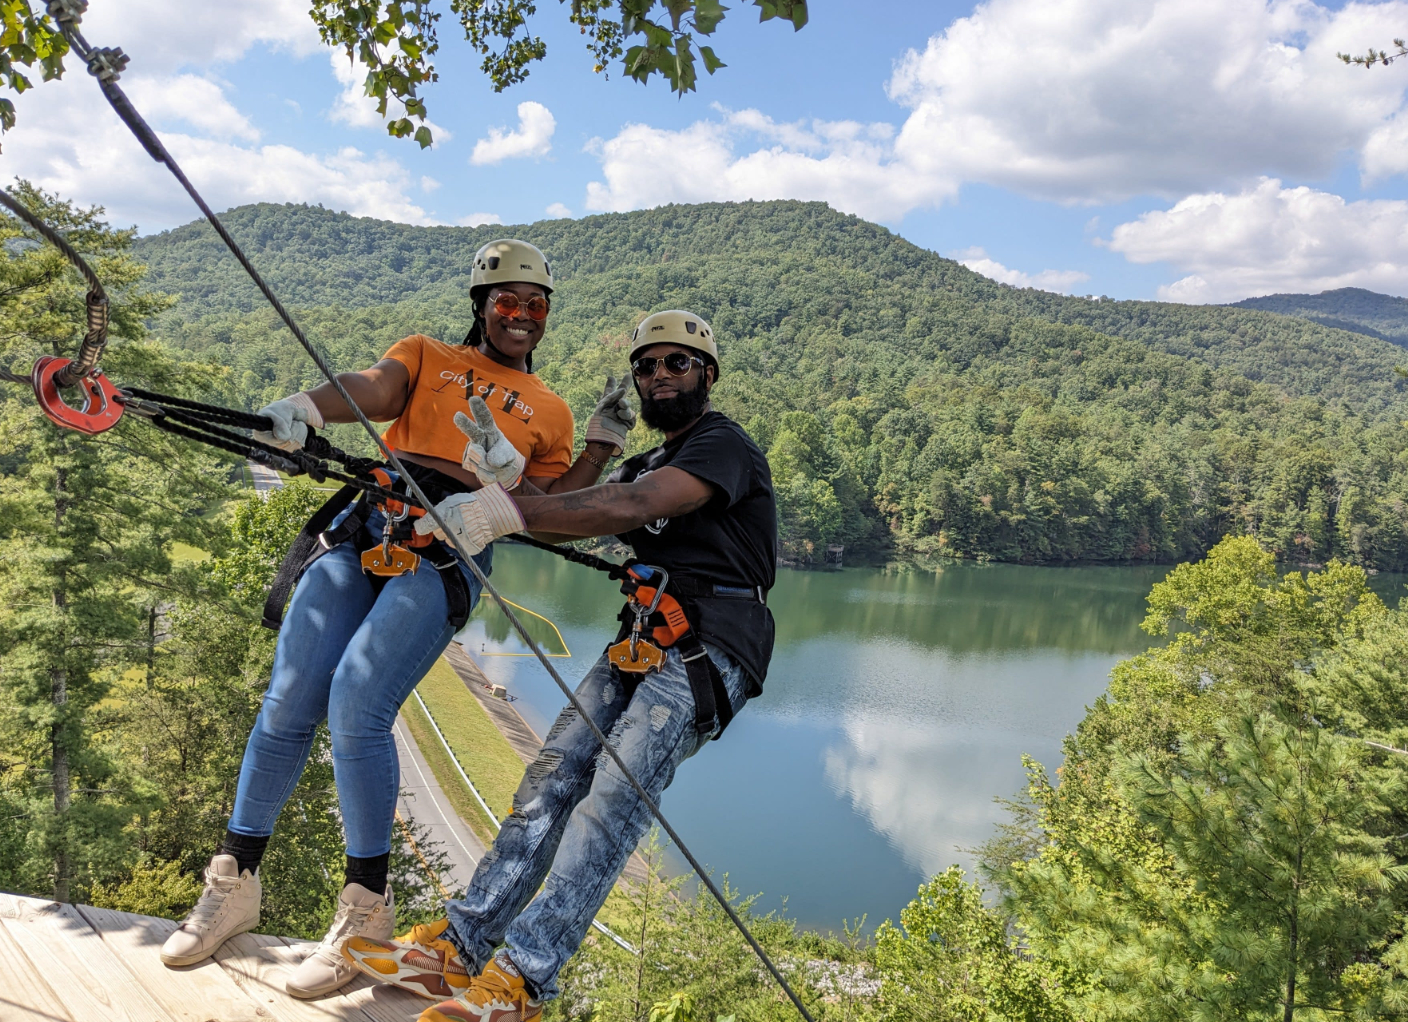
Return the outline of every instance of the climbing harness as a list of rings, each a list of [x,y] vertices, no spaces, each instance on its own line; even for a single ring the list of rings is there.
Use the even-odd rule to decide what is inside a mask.
[[[276,631],[281,627],[283,611],[294,584],[318,558],[349,541],[359,553],[363,571],[370,576],[377,594],[388,579],[417,571],[424,560],[438,572],[446,594],[448,621],[457,632],[467,621],[473,607],[469,587],[454,553],[431,534],[415,534],[412,523],[427,512],[415,497],[405,492],[407,487],[383,466],[372,466],[367,474],[377,484],[378,494],[362,490],[360,500],[336,526],[333,521],[358,498],[358,487],[344,486],[312,516],[290,546],[277,571],[266,598],[261,624]],[[435,500],[462,489],[457,481],[434,470],[409,463],[422,485]],[[380,511],[385,522],[378,535],[367,524],[373,511]]]
[[[804,1019],[814,1022],[812,1015],[714,881],[674,829],[651,796],[534,639],[435,508],[433,501],[388,445],[321,355],[154,133],[116,84],[129,59],[118,48],[96,49],[88,44],[77,28],[87,4],[87,0],[49,0],[48,9],[74,53],[84,60],[112,107],[156,162],[165,164],[278,315],[381,452],[389,468],[406,485],[407,494],[390,496],[423,508],[478,581],[483,591],[489,594],[592,733],[604,754],[610,759],[694,871]],[[252,442],[233,434],[239,441]]]
[[[608,661],[622,674],[644,675],[663,666],[664,649],[677,648],[685,668],[696,710],[695,728],[700,736],[720,737],[734,716],[730,695],[718,670],[701,641],[695,624],[703,615],[703,608],[709,600],[741,600],[763,602],[762,591],[743,587],[729,587],[701,581],[647,565],[633,564],[627,568],[621,591],[629,598],[619,615],[622,625],[615,644],[607,648]],[[647,628],[650,638],[642,637]]]
[[[622,680],[632,685],[651,672],[663,669],[666,648],[677,648],[685,668],[696,710],[696,728],[698,735],[719,738],[735,715],[729,693],[716,666],[703,645],[693,622],[700,620],[709,601],[727,600],[753,602],[765,606],[765,595],[760,588],[723,586],[631,561],[619,565],[596,556],[516,534],[507,539],[554,553],[564,558],[605,573],[619,581],[628,601],[617,616],[623,625],[605,655]]]

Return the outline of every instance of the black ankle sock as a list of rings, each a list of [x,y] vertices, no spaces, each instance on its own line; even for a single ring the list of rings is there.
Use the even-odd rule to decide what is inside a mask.
[[[346,860],[345,883],[349,885],[353,883],[358,883],[368,890],[378,894],[383,894],[387,886],[389,865],[389,852],[378,856],[364,858],[347,855]]]
[[[237,861],[237,868],[241,873],[246,870],[252,873],[257,871],[266,848],[270,840],[270,835],[256,836],[243,835],[227,830],[219,850],[220,853],[233,855]]]

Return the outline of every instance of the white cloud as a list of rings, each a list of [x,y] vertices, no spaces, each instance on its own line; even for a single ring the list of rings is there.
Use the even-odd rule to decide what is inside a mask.
[[[359,63],[353,63],[340,51],[333,51],[329,56],[333,74],[342,89],[328,113],[331,120],[353,127],[364,128],[381,127],[385,122],[377,110],[377,101],[364,93],[366,66]]]
[[[123,79],[122,84],[132,101],[150,123],[180,122],[216,138],[236,138],[256,142],[261,134],[241,112],[226,98],[222,86],[214,81],[191,74],[183,74],[169,78],[138,76]]]
[[[736,112],[723,111],[719,121],[701,121],[675,132],[640,124],[628,125],[611,140],[594,139],[588,148],[600,158],[605,181],[588,184],[586,202],[589,209],[619,211],[668,203],[787,198],[827,201],[839,209],[873,219],[895,219],[914,207],[947,198],[957,189],[954,183],[920,179],[891,160],[893,128],[883,124],[863,125],[854,121],[780,123],[752,109]],[[758,139],[769,145],[740,154],[740,143]]]
[[[231,99],[232,88],[211,71],[215,67],[238,59],[259,44],[300,57],[317,51],[320,45],[304,0],[243,0],[239,3],[192,4],[183,0],[112,0],[91,7],[84,19],[85,35],[94,45],[122,45],[133,57],[121,84],[196,185],[217,209],[248,202],[317,202],[357,214],[415,223],[433,223],[434,218],[409,197],[414,179],[396,159],[347,147],[321,155],[286,145],[259,145],[261,134]],[[18,98],[18,127],[4,138],[3,171],[6,176],[22,176],[81,203],[106,206],[111,222],[154,230],[189,221],[198,214],[168,172],[150,158],[111,111],[91,79],[78,68],[61,80],[44,84]]]
[[[561,202],[554,202],[545,208],[545,213],[551,218],[571,218],[573,215],[571,209]]]
[[[84,15],[83,32],[93,46],[119,46],[132,57],[131,71],[135,74],[167,72],[183,66],[204,66],[238,59],[253,45],[264,44],[302,57],[316,51],[321,46],[305,0],[240,0],[236,2],[193,2],[189,0],[110,0],[92,5]]]
[[[544,156],[549,153],[556,126],[555,118],[546,106],[533,101],[519,103],[517,110],[519,120],[518,127],[511,131],[506,127],[490,128],[488,137],[477,140],[470,158],[470,163],[477,166],[495,165],[507,159]]]
[[[1115,228],[1107,245],[1135,263],[1167,262],[1188,276],[1159,289],[1160,298],[1182,302],[1225,302],[1277,292],[1311,292],[1350,286],[1403,295],[1408,293],[1408,202],[1395,200],[1345,201],[1342,197],[1306,187],[1286,188],[1279,179],[1265,178],[1258,185],[1233,194],[1214,192],[1188,196],[1168,210],[1151,212]]]
[[[1147,192],[1178,195],[1267,173],[1319,176],[1330,171],[1343,151],[1362,151],[1403,103],[1404,78],[1351,72],[1334,55],[1401,34],[1408,7],[1402,0],[1374,4],[1350,3],[1338,12],[1303,0],[990,0],[901,61],[889,86],[891,96],[912,110],[896,144],[896,153],[918,174],[984,182],[1059,201],[1112,201]]]
[[[428,193],[438,190],[441,186],[441,182],[429,176],[422,176],[420,180],[420,187],[423,192]]]
[[[954,258],[970,269],[994,280],[1020,288],[1031,288],[1060,293],[1070,293],[1073,286],[1089,279],[1089,274],[1074,270],[1061,271],[1048,269],[1032,274],[1009,268],[989,257],[982,247],[974,247],[955,253]]]
[[[18,127],[5,137],[2,168],[6,176],[22,176],[81,203],[104,205],[115,225],[139,224],[143,230],[155,230],[187,222],[199,214],[165,168],[155,163],[115,116],[87,75],[72,75],[30,91],[17,99]],[[167,121],[183,121],[196,127],[210,127],[185,99],[154,100],[150,113],[165,145],[216,210],[247,202],[317,202],[357,214],[413,223],[433,223],[434,218],[408,197],[413,178],[399,162],[382,154],[369,155],[350,147],[325,155],[304,152],[287,145],[241,145],[230,138],[206,137],[167,128]],[[177,93],[184,79],[132,77],[122,78],[132,96]],[[199,93],[217,106],[226,102],[222,93]],[[226,132],[248,141],[254,129]]]
[[[980,182],[1063,203],[1109,202],[1149,193],[1171,196],[1240,185],[1262,174],[1324,176],[1348,153],[1359,158],[1366,178],[1408,172],[1408,111],[1403,105],[1406,77],[1351,71],[1334,54],[1400,35],[1408,17],[1408,0],[1348,4],[1337,11],[1305,0],[989,0],[901,59],[887,87],[891,98],[909,111],[901,128],[850,123],[780,124],[751,109],[670,131],[636,123],[589,147],[601,159],[603,179],[588,186],[591,209],[622,210],[671,202],[781,198],[823,199],[844,210],[888,221],[954,196],[963,183]]]
[[[502,220],[499,215],[485,212],[475,212],[459,218],[455,222],[458,226],[476,227],[488,224],[501,224]]]

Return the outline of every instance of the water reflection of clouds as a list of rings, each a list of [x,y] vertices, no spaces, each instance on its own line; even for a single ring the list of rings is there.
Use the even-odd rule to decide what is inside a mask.
[[[935,606],[945,601],[930,593],[890,591],[858,588],[847,591],[845,595],[845,602],[851,604],[860,604],[881,603],[911,606]]]
[[[868,819],[872,827],[887,838],[908,864],[929,876],[957,862],[971,869],[970,857],[959,850],[975,847],[992,835],[993,824],[1003,816],[1000,807],[991,801],[991,795],[1012,793],[1022,784],[1022,769],[1011,753],[1009,736],[949,728],[942,731],[870,722],[845,728],[846,743],[829,746],[824,759],[827,780],[838,797],[849,798],[854,810]],[[1054,748],[1029,747],[1027,751],[1046,759]]]
[[[1115,657],[1035,649],[1018,654],[958,655],[901,642],[875,641],[858,644],[837,640],[813,642],[780,656],[757,711],[778,716],[829,722],[838,729],[822,755],[828,784],[895,847],[908,864],[929,874],[971,858],[957,851],[986,841],[1003,812],[991,798],[1012,795],[1023,786],[1021,755],[1026,752],[1055,767],[1059,761],[1060,743],[1102,689]]]

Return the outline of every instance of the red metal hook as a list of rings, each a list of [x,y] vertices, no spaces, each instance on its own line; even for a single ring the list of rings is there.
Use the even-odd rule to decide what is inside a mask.
[[[84,401],[81,411],[70,406],[63,400],[54,377],[73,360],[44,355],[36,361],[32,371],[31,381],[39,406],[46,416],[57,425],[93,436],[111,428],[117,423],[124,409],[118,389],[101,373],[96,372],[82,378],[77,385],[83,391]]]

